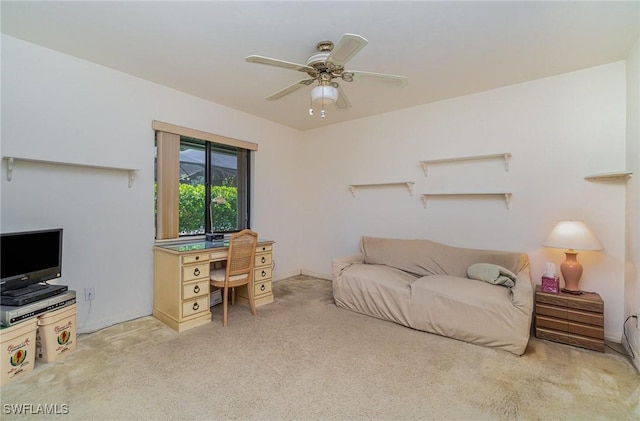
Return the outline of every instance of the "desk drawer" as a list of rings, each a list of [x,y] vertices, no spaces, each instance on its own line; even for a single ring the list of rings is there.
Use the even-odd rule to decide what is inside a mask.
[[[272,276],[272,270],[271,266],[266,266],[268,267],[259,268],[254,270],[254,282],[257,283],[271,278]]]
[[[190,283],[183,284],[183,292],[182,299],[190,299],[202,295],[209,294],[209,281],[208,279],[202,280]]]
[[[182,317],[186,317],[210,310],[209,309],[209,294],[195,299],[184,301],[182,305]]]
[[[272,244],[267,244],[265,245],[258,245],[256,249],[256,254],[258,254],[272,251]]]
[[[185,264],[195,263],[202,262],[206,262],[208,259],[208,254],[196,254],[192,255],[186,255],[182,257],[182,263]]]
[[[209,278],[209,265],[208,261],[203,264],[184,266],[182,270],[182,278],[183,282],[187,282],[193,280],[204,278]]]
[[[271,266],[272,264],[272,257],[271,253],[266,253],[264,254],[256,254],[255,259],[254,267],[267,266]]]
[[[229,250],[225,249],[224,250],[220,250],[212,251],[209,255],[209,259],[212,261],[219,261],[226,260],[228,255],[228,251]]]
[[[271,281],[266,281],[268,282],[254,283],[254,296],[257,296],[265,294],[271,293],[272,289],[272,285]]]

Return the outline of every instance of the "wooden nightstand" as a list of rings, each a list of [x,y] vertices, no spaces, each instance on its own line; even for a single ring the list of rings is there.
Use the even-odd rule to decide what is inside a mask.
[[[539,338],[599,351],[604,353],[604,302],[598,293],[591,293],[580,295],[575,295],[564,293],[550,293],[542,292],[541,285],[537,285],[535,295],[535,335]]]

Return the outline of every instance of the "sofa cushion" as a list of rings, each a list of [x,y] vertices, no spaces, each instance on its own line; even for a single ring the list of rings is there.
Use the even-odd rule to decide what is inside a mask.
[[[516,274],[528,266],[528,260],[526,254],[521,253],[471,249],[450,246],[423,239],[394,239],[371,237],[361,237],[361,249],[365,263],[390,266],[413,274],[417,276],[438,275],[449,275],[465,277],[467,268],[474,263],[489,263],[499,265]]]
[[[511,289],[497,287],[488,283],[457,277],[442,275],[420,277],[411,284],[411,328],[434,333],[464,341],[503,349],[521,356],[525,349],[529,338],[530,314],[518,310],[511,302]]]
[[[507,287],[513,287],[515,284],[516,274],[501,266],[487,263],[477,263],[470,266],[467,270],[467,276],[471,279],[483,281],[496,285],[501,285]]]

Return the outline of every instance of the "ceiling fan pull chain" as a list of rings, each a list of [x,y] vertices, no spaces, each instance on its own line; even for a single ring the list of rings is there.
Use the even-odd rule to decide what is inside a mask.
[[[321,85],[322,93],[322,99],[323,97],[321,104],[321,118],[325,118],[325,113],[324,104],[326,96],[325,93],[325,84]]]

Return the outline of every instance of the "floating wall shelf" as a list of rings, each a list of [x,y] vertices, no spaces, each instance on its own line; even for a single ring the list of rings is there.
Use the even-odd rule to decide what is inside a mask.
[[[365,188],[386,187],[391,187],[400,186],[408,188],[410,196],[414,195],[413,194],[413,190],[415,182],[409,181],[405,181],[401,182],[382,183],[364,184],[358,184],[348,185],[354,198],[357,188]]]
[[[633,173],[628,171],[624,171],[620,172],[616,172],[597,174],[592,175],[584,177],[587,181],[608,180],[622,180],[626,181],[631,177]]]
[[[505,171],[509,172],[509,159],[513,155],[510,153],[501,153],[499,154],[482,155],[474,156],[460,157],[441,159],[421,161],[420,162],[422,166],[425,176],[428,176],[428,170],[427,172],[428,165],[435,164],[454,162],[474,160],[495,159],[497,158],[504,159],[505,163]]]
[[[504,198],[506,205],[506,209],[510,209],[510,202],[512,193],[503,193],[436,193],[422,194],[422,198],[424,207],[427,208],[427,202],[429,197],[442,196],[476,196],[499,197]]]
[[[108,166],[89,164],[47,160],[10,156],[4,156],[3,158],[7,160],[7,180],[12,182],[12,174],[15,161],[21,161],[44,164],[62,165],[67,166],[90,168],[103,170],[124,171],[128,172],[128,186],[131,187],[137,171],[138,169]]]

